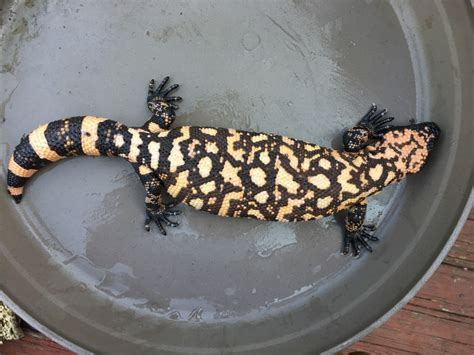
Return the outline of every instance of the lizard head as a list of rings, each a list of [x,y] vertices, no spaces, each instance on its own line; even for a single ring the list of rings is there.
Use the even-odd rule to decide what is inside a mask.
[[[383,135],[382,139],[367,149],[373,155],[384,158],[392,162],[397,171],[398,175],[402,177],[408,174],[414,174],[421,170],[425,164],[437,141],[440,135],[441,130],[434,122],[425,122],[408,125],[389,128]]]

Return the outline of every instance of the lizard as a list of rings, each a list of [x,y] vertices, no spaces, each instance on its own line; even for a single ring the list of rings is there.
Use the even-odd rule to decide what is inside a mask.
[[[394,118],[386,117],[387,109],[379,110],[374,103],[355,126],[345,131],[342,136],[344,150],[336,150],[281,135],[223,128],[186,126],[172,128],[181,97],[171,95],[180,85],[170,85],[168,75],[155,88],[155,81],[151,80],[148,88],[147,105],[152,114],[142,127],[130,127],[110,119],[92,116],[76,116],[44,124],[23,137],[14,150],[8,165],[7,182],[9,193],[18,204],[22,200],[24,185],[39,169],[51,162],[78,155],[120,157],[129,160],[146,190],[145,204],[146,214],[144,226],[148,232],[153,221],[163,235],[167,235],[164,226],[175,227],[179,225],[173,218],[181,213],[174,207],[181,202],[200,210],[227,217],[247,217],[265,221],[293,222],[313,220],[347,210],[344,222],[345,230],[341,252],[358,257],[363,249],[372,252],[371,242],[377,241],[374,225],[364,225],[368,197],[380,192],[383,188],[421,170],[440,135],[440,128],[433,122],[411,123],[405,126],[395,126],[390,123]],[[172,202],[167,202],[166,195],[172,197]]]

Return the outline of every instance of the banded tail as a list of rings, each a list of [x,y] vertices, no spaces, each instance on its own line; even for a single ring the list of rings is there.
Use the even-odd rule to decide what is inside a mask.
[[[51,122],[37,128],[27,135],[23,136],[20,143],[16,146],[8,165],[7,188],[9,193],[17,204],[21,201],[25,184],[36,172],[48,163],[64,159],[67,157],[84,155],[91,156],[121,156],[127,159],[133,132],[125,126],[115,121],[91,116],[79,116]]]

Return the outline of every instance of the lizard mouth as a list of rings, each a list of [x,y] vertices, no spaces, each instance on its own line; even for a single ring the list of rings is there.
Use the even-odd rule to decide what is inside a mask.
[[[441,131],[439,127],[436,123],[432,122],[426,122],[425,125],[424,130],[428,132],[429,132],[429,134],[433,135],[435,139],[438,139],[441,133]]]
[[[441,130],[437,124],[433,122],[424,122],[422,123],[415,124],[414,123],[413,128],[422,134],[425,138],[427,142],[427,145],[428,151],[431,151],[434,147],[435,144],[438,140],[440,136],[441,132]]]

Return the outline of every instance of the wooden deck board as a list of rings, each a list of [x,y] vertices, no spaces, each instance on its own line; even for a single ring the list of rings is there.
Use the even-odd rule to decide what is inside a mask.
[[[360,341],[339,353],[343,355],[350,354],[407,354],[414,353],[447,354],[474,354],[474,207],[458,239],[441,265],[432,277],[411,301],[384,324]],[[34,331],[28,330],[23,340],[8,342],[0,346],[0,355],[16,355],[20,354],[35,355],[42,355],[46,354],[61,355],[71,354],[70,352]]]
[[[33,330],[29,330],[25,331],[25,335],[22,339],[15,341],[9,341],[0,345],[0,354],[4,355],[67,355],[74,354],[60,345],[48,339],[41,334]]]

